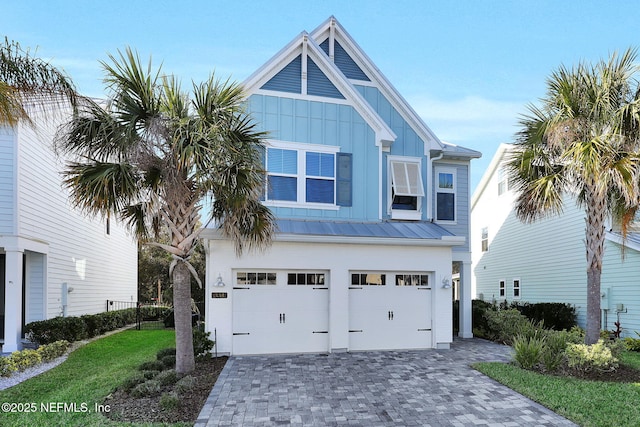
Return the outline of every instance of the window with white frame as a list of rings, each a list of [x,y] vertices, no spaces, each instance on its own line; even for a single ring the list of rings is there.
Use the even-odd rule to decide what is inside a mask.
[[[455,222],[456,220],[456,210],[455,206],[456,202],[456,173],[455,169],[445,168],[436,168],[436,180],[435,184],[436,190],[436,221]]]
[[[347,205],[340,200],[347,196],[350,204],[351,193],[345,190],[350,190],[350,182],[339,188],[340,193],[336,196],[336,182],[345,183],[337,174],[336,165],[336,158],[341,154],[338,147],[304,144],[272,143],[266,148],[265,167],[267,173],[265,197],[265,201],[277,205],[289,205],[326,206]],[[340,161],[341,165],[347,164],[347,171],[350,176],[350,156],[344,161]],[[346,169],[341,166],[340,170]]]
[[[513,297],[516,298],[520,298],[521,294],[521,284],[520,279],[513,279]]]
[[[397,157],[389,157],[390,194],[391,216],[395,219],[421,219],[421,214],[422,202],[424,195],[424,189],[421,171],[421,159],[417,158]]]
[[[488,227],[483,227],[481,231],[481,248],[482,252],[484,252],[488,251]]]
[[[506,281],[504,280],[500,280],[499,283],[499,296],[501,297],[505,297],[506,295]]]
[[[498,195],[502,195],[503,194],[509,189],[508,186],[508,182],[506,170],[504,167],[500,167],[498,171]]]

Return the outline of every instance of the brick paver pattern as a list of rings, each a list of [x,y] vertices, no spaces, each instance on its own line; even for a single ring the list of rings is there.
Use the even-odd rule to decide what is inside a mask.
[[[195,427],[230,426],[359,426],[365,427],[386,426],[505,426],[573,426],[573,423],[474,370],[468,365],[478,361],[509,361],[511,352],[509,347],[477,339],[461,340],[456,339],[449,350],[392,351],[316,354],[230,357],[202,410]]]

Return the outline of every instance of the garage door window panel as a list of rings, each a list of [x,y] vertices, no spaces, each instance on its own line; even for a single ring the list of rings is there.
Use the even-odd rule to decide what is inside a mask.
[[[303,273],[288,273],[287,280],[287,285],[301,285],[324,286],[325,284],[325,273]]]
[[[243,272],[237,272],[236,277],[236,283],[239,285],[276,285],[277,276],[275,272],[241,271]]]

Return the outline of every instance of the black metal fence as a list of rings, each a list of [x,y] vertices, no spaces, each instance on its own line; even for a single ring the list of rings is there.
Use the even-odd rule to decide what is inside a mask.
[[[174,325],[173,308],[167,306],[154,304],[142,303],[131,301],[121,301],[107,300],[107,311],[113,311],[131,309],[136,309],[136,327],[138,330],[145,329],[162,329],[176,326]],[[197,302],[191,316],[195,325],[199,321],[204,320],[204,302]]]

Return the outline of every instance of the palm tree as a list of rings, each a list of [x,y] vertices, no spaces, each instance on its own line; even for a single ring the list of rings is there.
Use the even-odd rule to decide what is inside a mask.
[[[75,204],[90,214],[115,215],[125,222],[143,242],[162,248],[171,254],[173,260],[169,271],[173,281],[173,297],[176,331],[176,370],[182,373],[191,372],[195,367],[192,338],[190,275],[198,276],[189,261],[201,230],[200,221],[203,203],[210,202],[211,208],[208,220],[214,220],[227,237],[233,240],[238,254],[246,249],[263,248],[270,243],[275,222],[271,212],[258,201],[263,179],[260,155],[264,134],[259,132],[243,108],[244,99],[241,87],[229,81],[220,82],[212,76],[201,84],[193,84],[192,96],[182,91],[176,78],[161,76],[159,68],[154,72],[150,61],[146,68],[142,66],[139,56],[128,49],[117,58],[110,56],[111,64],[103,63],[106,75],[105,81],[110,95],[105,106],[89,101],[58,135],[56,144],[65,152],[76,157],[68,163],[64,172],[66,185]],[[160,238],[162,227],[168,231],[170,237],[168,245]]]
[[[518,195],[515,208],[516,215],[523,221],[531,222],[547,215],[562,214],[563,197],[568,194],[585,212],[586,231],[585,236],[587,268],[587,322],[585,342],[590,345],[598,340],[601,327],[600,288],[606,224],[610,217],[615,224],[619,224],[624,234],[633,218],[639,202],[638,181],[639,177],[640,107],[640,90],[634,76],[638,69],[635,65],[636,49],[629,49],[621,55],[614,53],[608,61],[601,60],[595,65],[580,64],[572,69],[562,66],[547,80],[547,92],[540,107],[529,106],[530,113],[522,118],[513,156],[509,163],[510,177]]]
[[[68,105],[75,106],[78,100],[76,91],[70,79],[60,71],[48,63],[39,58],[33,57],[28,50],[24,50],[20,45],[5,38],[4,43],[0,45],[0,125],[14,126],[21,120],[30,125],[34,125],[30,115],[35,110],[47,110],[50,115],[53,110],[51,107],[56,107]]]

